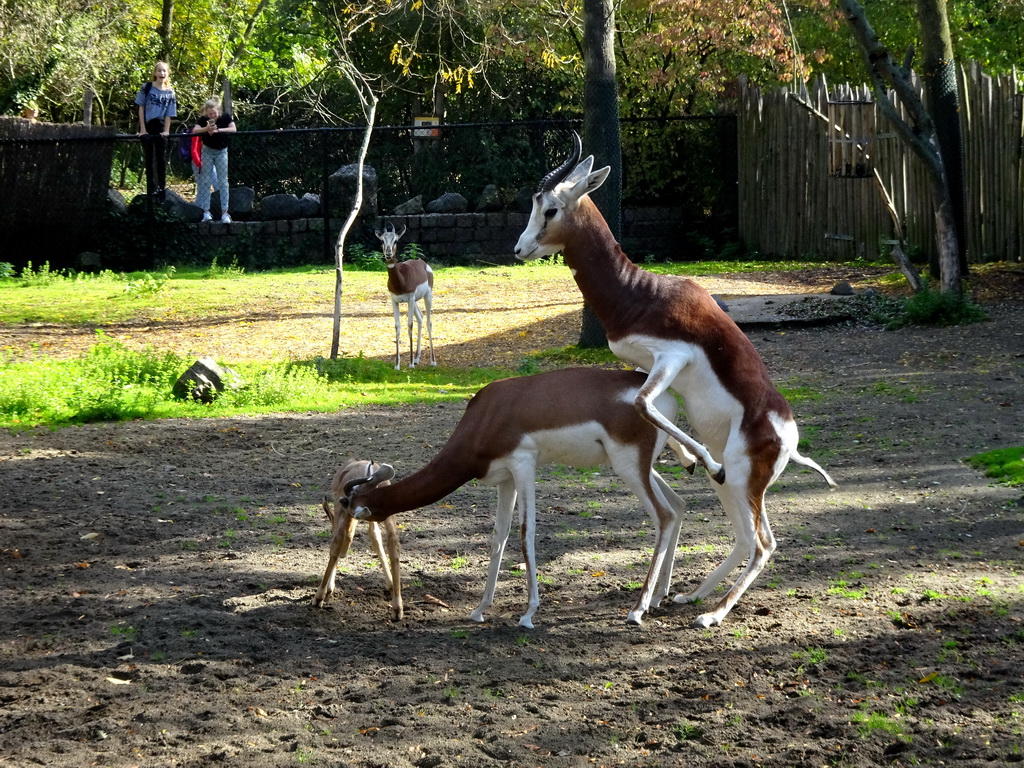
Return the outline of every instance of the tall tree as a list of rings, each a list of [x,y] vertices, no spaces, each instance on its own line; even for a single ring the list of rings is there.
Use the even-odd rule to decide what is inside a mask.
[[[616,239],[621,239],[622,221],[621,213],[622,189],[621,144],[614,44],[615,18],[612,0],[583,0],[584,22],[583,46],[585,69],[583,133],[588,151],[594,155],[596,167],[611,166],[611,171],[605,184],[593,194],[593,198]],[[605,331],[589,305],[585,303],[579,343],[580,347],[601,347],[607,344]]]
[[[959,295],[962,291],[959,251],[950,186],[934,122],[913,82],[909,62],[905,65],[898,65],[878,37],[868,20],[864,9],[857,0],[840,0],[855,38],[862,50],[867,64],[876,101],[910,149],[923,161],[930,179],[935,202],[936,241],[939,261],[941,291]],[[910,124],[902,118],[888,97],[887,88],[891,88],[908,113]]]
[[[174,8],[175,0],[162,0],[162,9],[161,22],[158,32],[161,42],[158,59],[167,61],[171,58],[172,48],[172,43]]]
[[[963,161],[963,143],[960,118],[960,105],[955,61],[945,0],[917,0],[922,38],[922,76],[929,98],[929,106],[935,122],[937,139],[945,168],[956,235],[961,272],[967,273],[965,226],[965,199]]]

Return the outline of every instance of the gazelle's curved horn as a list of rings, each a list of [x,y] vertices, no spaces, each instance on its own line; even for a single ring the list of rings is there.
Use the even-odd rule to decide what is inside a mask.
[[[352,480],[345,484],[343,490],[346,497],[350,496],[352,491],[357,487],[361,485],[371,483],[375,485],[395,477],[395,470],[391,465],[387,464],[378,465],[376,470],[373,469],[374,464],[371,460],[368,464],[367,470],[370,474],[365,477]]]
[[[549,173],[542,179],[538,187],[538,192],[545,192],[551,190],[567,176],[576,165],[580,159],[582,148],[582,142],[577,132],[573,131],[574,148],[560,166]]]
[[[360,485],[367,483],[372,479],[372,475],[362,478],[352,480],[345,484],[343,490],[346,497],[350,495],[353,489]]]

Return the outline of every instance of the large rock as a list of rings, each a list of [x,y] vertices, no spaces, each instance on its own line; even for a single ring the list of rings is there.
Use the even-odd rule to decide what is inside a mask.
[[[395,207],[392,211],[393,215],[400,216],[418,215],[424,213],[423,199],[421,194]]]
[[[269,195],[261,199],[259,206],[261,215],[264,220],[300,218],[300,207],[299,200],[294,194],[283,193]]]
[[[429,203],[426,209],[428,213],[450,213],[454,214],[467,212],[468,208],[468,201],[461,195],[457,193],[445,193]]]
[[[516,209],[522,213],[530,213],[532,210],[535,189],[528,187],[520,187],[516,194],[515,203]]]
[[[488,184],[482,190],[477,200],[475,207],[475,212],[496,212],[502,209],[499,191],[497,186],[493,184]]]
[[[355,198],[358,176],[358,164],[349,164],[342,167],[328,177],[330,215],[335,218],[345,218],[351,212]],[[362,177],[363,186],[362,195],[362,203],[359,214],[365,220],[375,220],[377,216],[378,177],[373,166],[364,165]]]
[[[96,273],[100,272],[103,268],[102,263],[102,256],[98,253],[86,251],[78,254],[76,261],[76,269],[81,272]]]
[[[232,369],[220,366],[210,356],[204,356],[198,360],[184,373],[179,377],[172,390],[174,396],[180,399],[190,399],[209,404],[222,392],[227,388],[236,389],[242,385],[242,380]]]
[[[229,203],[228,208],[231,216],[237,218],[246,218],[251,216],[253,212],[255,203],[255,190],[249,187],[235,187],[229,189]],[[211,208],[216,204],[216,209],[221,211],[219,196],[219,192],[215,192],[212,197]]]
[[[107,192],[108,205],[115,213],[122,214],[126,213],[127,209],[126,203],[122,194],[119,190],[110,187]]]
[[[320,196],[312,193],[305,193],[299,200],[299,209],[300,217],[305,218],[312,218],[320,215],[321,205]]]

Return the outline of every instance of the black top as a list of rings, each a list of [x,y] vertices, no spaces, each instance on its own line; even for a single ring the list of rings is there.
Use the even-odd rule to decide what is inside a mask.
[[[223,134],[214,134],[202,133],[200,136],[203,143],[212,149],[224,149],[228,147],[229,137]],[[233,121],[232,115],[224,113],[219,115],[215,121],[215,125],[220,129],[227,128]],[[197,126],[201,127],[205,127],[210,123],[209,118],[205,115],[201,115],[197,121]]]

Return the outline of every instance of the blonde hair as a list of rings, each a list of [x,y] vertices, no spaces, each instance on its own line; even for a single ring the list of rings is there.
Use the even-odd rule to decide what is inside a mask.
[[[203,106],[204,111],[211,108],[215,109],[219,112],[221,108],[221,99],[215,96],[207,100]]]
[[[171,82],[171,76],[170,78],[171,69],[170,65],[164,61],[157,61],[154,65],[151,74],[151,81],[155,81],[156,77],[156,71],[158,67],[162,66],[166,67],[167,71],[167,75],[165,84],[170,86]]]

